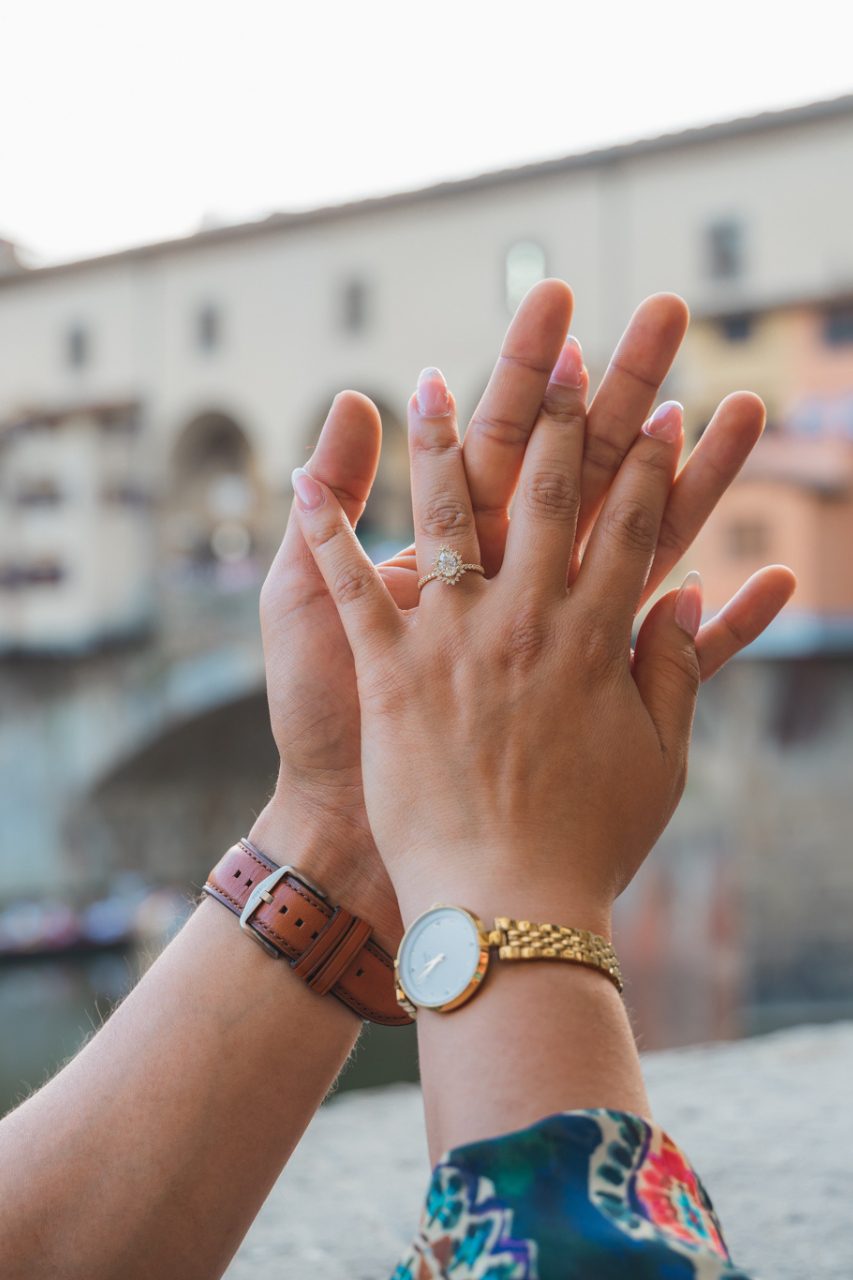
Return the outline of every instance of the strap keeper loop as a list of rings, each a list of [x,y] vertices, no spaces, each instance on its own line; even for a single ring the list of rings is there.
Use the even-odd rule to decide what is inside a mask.
[[[317,994],[324,995],[333,988],[361,950],[371,933],[371,925],[338,906],[327,925],[296,962],[290,962],[294,973],[305,981]]]

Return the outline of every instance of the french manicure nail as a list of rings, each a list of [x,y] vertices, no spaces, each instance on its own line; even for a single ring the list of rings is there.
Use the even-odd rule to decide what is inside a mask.
[[[579,388],[582,384],[584,367],[582,350],[579,341],[572,335],[568,335],[549,379],[554,383],[575,389]]]
[[[661,404],[644,424],[642,429],[644,433],[652,437],[668,443],[674,443],[679,439],[682,429],[684,409],[680,402],[671,400]]]
[[[691,570],[686,576],[676,598],[674,613],[676,623],[694,639],[701,625],[703,604],[702,595],[702,582],[699,573]]]
[[[304,509],[308,510],[315,509],[322,505],[325,500],[325,494],[323,489],[310,475],[304,468],[298,468],[293,471],[291,480],[298,504]]]
[[[446,381],[440,370],[434,367],[426,367],[419,375],[417,386],[417,402],[419,412],[426,417],[439,417],[446,416],[450,411],[450,399]]]

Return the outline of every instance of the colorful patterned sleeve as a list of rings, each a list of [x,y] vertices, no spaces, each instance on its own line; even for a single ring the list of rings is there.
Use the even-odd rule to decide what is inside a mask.
[[[453,1150],[434,1169],[418,1234],[392,1276],[394,1280],[597,1280],[750,1280],[731,1260],[709,1197],[683,1153],[662,1130],[633,1115],[604,1109],[563,1113],[546,1118],[528,1129]]]

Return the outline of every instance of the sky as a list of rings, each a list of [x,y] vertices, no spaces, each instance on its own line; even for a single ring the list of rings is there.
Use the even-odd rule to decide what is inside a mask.
[[[32,263],[48,263],[194,232],[201,227],[417,186],[853,91],[853,67],[841,0],[816,0],[795,9],[753,0],[696,5],[666,0],[579,4],[469,0],[368,0],[232,1],[132,0],[7,0],[0,29],[0,234],[24,246]]]

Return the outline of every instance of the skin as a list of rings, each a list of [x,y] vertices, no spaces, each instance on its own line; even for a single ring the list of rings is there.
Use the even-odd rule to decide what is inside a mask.
[[[695,699],[701,680],[701,589],[694,575],[652,608],[631,651],[634,615],[647,593],[683,443],[681,407],[671,401],[643,425],[604,499],[584,501],[583,478],[588,467],[587,378],[577,347],[568,342],[549,381],[524,455],[519,491],[499,571],[489,579],[470,572],[454,588],[428,582],[417,609],[402,611],[363,551],[334,493],[303,470],[294,477],[299,522],[353,651],[361,714],[363,791],[372,832],[395,890],[405,926],[436,900],[465,906],[490,924],[498,915],[572,925],[610,937],[611,904],[638,869],[667,823],[683,791]],[[611,984],[600,975],[570,966],[524,965],[501,973],[471,1002],[449,1016],[421,1010],[418,1032],[431,1153],[524,1124],[549,1111],[594,1105],[649,1112],[628,1020]],[[426,370],[410,407],[410,445],[417,570],[427,574],[448,539],[466,563],[484,559],[453,403],[437,370]],[[588,511],[601,510],[580,557]]]
[[[178,1274],[188,1278],[220,1275],[356,1039],[360,1023],[335,999],[317,997],[246,939],[220,904],[206,900],[107,1023],[57,1076],[0,1123],[0,1249],[5,1275],[23,1280],[50,1275],[69,1280]],[[272,728],[282,759],[276,794],[252,829],[251,836],[272,858],[300,866],[341,902],[371,921],[382,944],[393,948],[401,928],[399,908],[367,820],[362,780],[358,695],[349,644],[294,516],[263,591],[262,617]],[[568,329],[572,295],[561,282],[546,282],[531,293],[510,327],[496,370],[469,430],[463,455],[487,563],[498,569],[509,524],[507,510],[548,379]],[[687,311],[680,300],[661,294],[637,310],[596,398],[601,410],[587,430],[635,436],[683,334]],[[744,393],[726,400],[703,438],[703,452],[687,466],[670,497],[669,545],[659,551],[661,566],[677,559],[676,545],[690,540],[760,433],[764,412],[756,398]],[[377,411],[365,398],[349,391],[336,398],[310,466],[351,525],[364,507],[378,460],[380,429]],[[758,634],[782,604],[790,583],[779,570],[752,583],[707,651],[709,671]],[[584,1007],[582,977],[573,1016],[619,1026],[614,1070],[620,1074],[634,1049],[619,1001],[606,1010],[596,984],[588,991],[594,1006]],[[405,607],[416,599],[417,565],[410,551],[380,570],[391,593]],[[588,508],[593,515],[622,447],[611,442],[590,465]],[[513,990],[513,1000],[533,978],[527,974]]]
[[[373,924],[377,938],[392,951],[402,934],[398,906],[368,823],[362,787],[358,696],[351,654],[334,607],[292,512],[285,537],[262,593],[261,610],[272,724],[281,762],[276,792],[251,831],[252,838],[275,859],[303,867]],[[564,281],[547,280],[530,291],[510,325],[489,383],[466,430],[462,452],[482,561],[489,576],[500,568],[510,524],[509,513],[525,453],[549,380],[571,322],[573,296]],[[604,497],[651,408],[683,340],[689,318],[685,302],[674,294],[656,294],[642,302],[631,318],[589,408],[585,434],[577,547],[588,535]],[[688,548],[762,434],[765,412],[761,399],[748,391],[725,397],[671,489],[661,522],[657,550],[639,604],[645,603]],[[375,405],[354,391],[337,396],[307,470],[332,490],[353,526],[364,509],[378,462],[382,426]],[[790,596],[794,580],[789,570],[776,566],[757,573],[723,611],[703,626],[696,641],[702,679],[707,679],[766,628]],[[401,610],[418,605],[418,565],[413,547],[378,568],[384,583]],[[450,538],[454,527],[445,513],[443,531]]]

